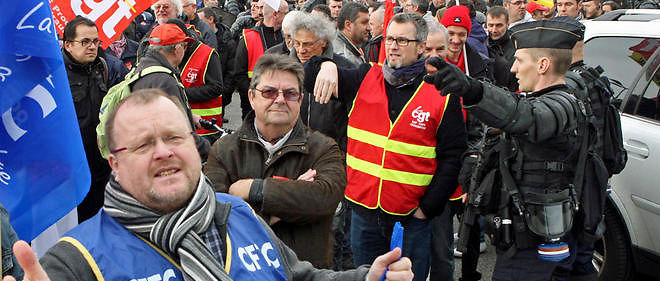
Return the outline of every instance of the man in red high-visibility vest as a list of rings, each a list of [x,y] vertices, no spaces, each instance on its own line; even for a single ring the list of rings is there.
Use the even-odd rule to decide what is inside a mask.
[[[348,140],[346,161],[347,167],[347,184],[345,195],[353,211],[351,221],[351,245],[355,265],[367,264],[389,249],[392,226],[399,220],[405,229],[403,245],[404,254],[412,259],[415,280],[425,280],[428,273],[431,238],[430,218],[440,214],[456,187],[461,155],[466,148],[467,139],[459,98],[451,95],[442,98],[434,87],[423,82],[423,78],[426,73],[424,54],[428,30],[427,24],[419,14],[403,13],[394,16],[388,26],[385,39],[386,62],[382,65],[361,64],[357,69],[338,69],[328,58],[314,57],[306,63],[306,81],[317,81],[316,86],[312,83],[306,83],[306,90],[313,91],[315,87],[318,102],[327,102],[333,94],[341,101],[352,106],[349,116],[347,134]]]
[[[281,29],[282,21],[288,10],[288,5],[286,1],[280,0],[279,7],[272,7],[267,4],[263,6],[263,12],[264,18],[263,23],[251,29],[244,29],[242,36],[237,45],[233,76],[235,80],[237,90],[240,96],[241,101],[242,119],[252,110],[247,97],[248,91],[253,69],[257,61],[264,53],[267,49],[283,42],[283,35]]]

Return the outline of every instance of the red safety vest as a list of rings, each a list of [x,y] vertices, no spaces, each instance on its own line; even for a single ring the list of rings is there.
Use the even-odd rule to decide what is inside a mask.
[[[345,198],[368,209],[380,208],[387,213],[395,215],[408,215],[418,207],[418,201],[424,194],[436,170],[436,134],[449,99],[440,95],[433,85],[422,82],[401,112],[394,123],[389,120],[388,103],[381,65],[374,65],[366,75],[359,89],[349,116],[347,134],[348,138],[346,163],[348,183],[345,192]]]
[[[260,34],[256,31],[251,29],[243,29],[243,35],[246,46],[248,57],[248,78],[252,78],[254,66],[255,66],[257,61],[264,53],[264,48]]]
[[[181,74],[182,82],[185,88],[197,87],[205,84],[205,76],[209,61],[214,50],[214,49],[207,45],[200,42],[198,46],[192,54],[186,63]],[[203,102],[190,102],[189,101],[192,113],[200,116],[205,120],[210,120],[214,117],[222,125],[222,96],[219,96]],[[199,129],[195,132],[199,135],[210,135],[218,132],[203,129]]]

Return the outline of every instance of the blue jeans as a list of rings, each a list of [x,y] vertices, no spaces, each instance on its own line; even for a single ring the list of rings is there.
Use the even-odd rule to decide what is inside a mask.
[[[353,253],[353,257],[356,267],[365,264],[372,264],[377,256],[384,254],[390,250],[390,241],[394,222],[386,222],[380,219],[376,222],[369,221],[353,211],[351,222],[350,234],[351,238],[351,248]],[[408,217],[402,217],[401,223],[404,228],[403,243],[403,255],[411,259],[412,263],[412,269],[415,276],[413,281],[425,281],[429,271],[430,262],[431,230],[430,220],[421,220],[410,216]]]

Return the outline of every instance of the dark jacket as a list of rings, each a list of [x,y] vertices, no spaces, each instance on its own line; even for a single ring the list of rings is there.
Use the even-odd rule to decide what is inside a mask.
[[[216,49],[220,57],[220,64],[222,67],[222,75],[223,79],[222,84],[223,106],[225,106],[231,102],[231,97],[235,88],[235,87],[231,73],[234,66],[234,60],[236,49],[236,41],[230,31],[229,27],[221,22],[216,24],[217,29],[215,35],[218,42],[218,48]]]
[[[467,39],[467,43],[482,55],[487,56],[489,55],[486,43],[488,36],[486,32],[479,22],[475,18],[471,18],[472,26],[469,36]]]
[[[119,58],[123,63],[129,70],[136,66],[137,52],[139,46],[138,42],[126,38],[127,43],[125,48],[122,54]],[[105,50],[107,55],[112,55],[117,57],[117,54],[112,51],[113,50],[109,48]]]
[[[105,59],[108,69],[108,79],[106,84],[108,89],[119,83],[123,81],[125,76],[129,71],[129,70],[120,59],[113,55],[112,51],[108,52],[102,49],[99,49],[99,56]]]
[[[98,57],[92,62],[88,64],[81,64],[75,61],[67,51],[63,49],[62,51],[70,87],[75,107],[83,143],[92,179],[90,190],[86,197],[78,209],[79,220],[81,221],[94,215],[102,207],[104,189],[110,173],[110,168],[107,161],[101,155],[97,145],[96,127],[99,123],[99,112],[102,101],[108,90],[107,86],[108,76],[108,66],[102,58]]]
[[[218,45],[218,43],[214,33],[210,26],[204,22],[199,18],[200,17],[196,15],[194,19],[189,21],[190,24],[194,25],[197,30],[201,33],[202,41],[204,43],[215,49],[217,49]]]
[[[493,74],[492,65],[490,59],[486,56],[481,54],[477,51],[469,44],[465,44],[467,56],[468,66],[470,77],[479,79],[484,80],[493,81]]]
[[[380,51],[381,44],[383,37],[384,36],[380,35],[369,40],[363,49],[365,54],[365,56],[368,62],[378,62]]]
[[[451,95],[441,123],[436,134],[437,143],[436,148],[437,169],[425,193],[419,200],[419,206],[426,216],[430,218],[440,214],[449,198],[458,185],[457,178],[461,164],[460,157],[466,148],[466,132],[461,109],[460,100],[457,96]],[[349,107],[352,105],[362,81],[371,67],[370,64],[361,64],[358,68],[350,69],[339,68],[338,92],[340,100]],[[385,82],[386,93],[388,98],[390,120],[394,122],[420,84],[425,73],[422,73],[415,78],[411,84],[397,88]],[[305,90],[312,92],[321,63],[328,58],[314,56],[305,65]],[[364,217],[376,219],[376,214],[393,220],[401,220],[400,216],[389,215],[379,210],[370,210],[356,204],[351,204],[353,210]]]
[[[245,40],[241,35],[241,37],[237,44],[235,56],[233,79],[236,85],[236,90],[243,95],[247,94],[250,81],[247,74],[248,70],[248,55]],[[276,31],[271,27],[267,27],[262,24],[251,29],[258,32],[261,38],[264,51],[278,44],[283,42],[283,38],[281,30]]]
[[[221,66],[219,54],[214,49],[211,53],[206,69],[205,75],[202,79],[203,85],[196,87],[192,87],[186,88],[185,92],[189,102],[203,102],[221,96],[223,88],[222,66]],[[193,53],[202,43],[200,41],[189,43],[185,51],[182,61],[179,65],[179,69],[183,69],[190,59]],[[181,78],[185,80],[186,76]]]
[[[250,15],[246,15],[244,16],[237,17],[237,18],[231,26],[230,30],[234,38],[237,39],[241,37],[243,29],[249,29],[255,27],[257,20],[255,19]]]
[[[0,204],[0,221],[1,243],[0,250],[1,248],[2,268],[2,277],[10,275],[19,280],[23,280],[23,271],[17,261],[12,249],[13,246],[19,239],[17,235],[9,222],[9,215],[6,209]]]
[[[487,44],[490,58],[492,59],[494,81],[497,86],[504,87],[511,91],[518,91],[518,81],[514,74],[510,70],[514,62],[514,56],[516,49],[513,42],[510,38],[510,33],[508,30],[502,37],[496,40],[488,39]]]
[[[283,42],[281,43],[276,45],[266,50],[265,49],[265,53],[270,54],[277,54],[290,55],[291,52],[286,45],[285,42]]]
[[[136,67],[136,73],[141,71],[150,66],[162,66],[171,70],[174,75],[161,72],[152,73],[142,77],[135,82],[132,86],[132,90],[135,91],[141,89],[156,88],[162,90],[166,93],[176,97],[186,108],[186,112],[193,129],[195,127],[185,90],[179,86],[180,80],[180,72],[172,66],[160,53],[149,50],[147,50],[145,54],[141,59],[139,63]],[[196,145],[202,159],[206,159],[210,145],[207,141],[196,134],[194,134]]]
[[[212,147],[204,172],[212,182],[217,192],[227,192],[231,184],[241,179],[255,179],[252,185],[248,202],[267,222],[273,216],[282,219],[271,226],[279,238],[297,254],[300,259],[309,261],[317,267],[330,268],[332,253],[332,221],[335,210],[343,195],[346,183],[346,173],[341,151],[333,140],[307,128],[298,120],[289,137],[279,151],[274,153],[270,160],[267,151],[258,139],[254,121],[255,115],[252,111],[246,118],[237,132],[219,139]],[[309,169],[315,169],[318,174],[313,181],[295,180]],[[275,176],[288,178],[288,180],[273,177]]]
[[[337,143],[342,151],[346,152],[347,139],[348,107],[338,99],[333,97],[327,104],[321,104],[315,101],[312,92],[308,92],[303,90],[304,94],[300,110],[300,117],[303,123],[311,129],[316,130],[334,139]],[[327,44],[322,55],[332,59],[339,67],[348,68],[353,68],[354,64],[340,54],[333,53],[332,44]],[[292,49],[290,55],[298,60],[295,49]]]
[[[270,237],[273,244],[273,248],[277,251],[285,273],[288,280],[311,281],[318,280],[341,281],[363,281],[368,271],[369,266],[362,266],[354,270],[339,272],[315,269],[311,264],[298,258],[294,252],[284,243],[280,240],[269,226],[262,219],[260,222]],[[53,281],[88,280],[97,280],[96,276],[92,270],[87,260],[74,245],[68,242],[61,241],[52,247],[40,261],[45,271]],[[223,203],[217,202],[214,217],[214,225],[216,226],[221,237],[227,237],[226,232],[228,225],[229,212],[231,211],[231,207],[230,203]],[[102,233],[98,233],[99,239],[102,239]],[[230,281],[228,277],[221,281]],[[139,253],[126,253],[128,254],[139,255]],[[312,248],[316,245],[307,245],[308,247]],[[225,245],[228,243],[223,241]]]

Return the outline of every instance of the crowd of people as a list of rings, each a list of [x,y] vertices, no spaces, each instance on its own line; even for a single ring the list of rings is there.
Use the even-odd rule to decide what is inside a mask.
[[[399,0],[391,15],[383,2],[327,0],[226,0],[158,0],[105,49],[100,47],[97,23],[80,16],[68,22],[61,39],[62,51],[92,179],[90,191],[77,210],[80,225],[60,240],[38,263],[25,243],[17,242],[13,253],[4,251],[14,240],[3,210],[2,238],[3,260],[15,261],[2,273],[26,280],[361,280],[454,280],[455,257],[462,257],[461,280],[482,280],[477,261],[488,240],[498,251],[492,280],[597,280],[592,264],[593,240],[583,239],[580,215],[569,206],[576,205],[574,181],[587,143],[590,81],[567,82],[566,74],[586,68],[582,60],[584,27],[578,20],[591,19],[619,8],[619,2],[596,0],[555,0],[551,8],[527,0]],[[242,124],[228,136],[201,124],[203,120],[226,124],[225,108],[230,102],[240,103]],[[130,78],[131,94],[112,108],[107,119],[99,118],[104,97]],[[393,227],[398,221],[405,230],[400,249],[391,248]],[[480,215],[468,215],[466,205],[486,202]],[[462,221],[461,235],[453,228],[455,215]],[[543,258],[544,250],[563,259]],[[98,128],[105,130],[104,140],[99,142]],[[231,101],[235,91],[240,99]]]

